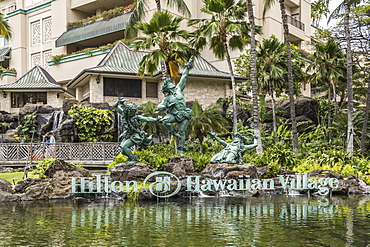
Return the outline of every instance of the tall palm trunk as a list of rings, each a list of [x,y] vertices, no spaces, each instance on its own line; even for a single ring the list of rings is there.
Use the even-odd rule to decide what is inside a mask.
[[[350,8],[349,4],[349,0],[344,0],[345,13],[344,20],[345,34],[347,49],[347,89],[348,111],[348,119],[347,142],[347,152],[348,152],[352,153],[354,149],[353,138],[354,138],[353,117],[353,93],[352,70],[352,56],[350,39],[349,22]]]
[[[276,111],[276,104],[274,95],[274,91],[272,89],[270,93],[271,95],[272,102],[272,106],[273,122],[273,126],[274,138],[276,142],[278,141],[277,138],[277,128]]]
[[[235,78],[234,74],[231,60],[228,47],[227,42],[224,41],[225,53],[226,58],[228,65],[231,79],[232,89],[233,107],[233,132],[236,133],[237,133],[237,117],[236,98],[236,93]]]
[[[330,133],[331,121],[332,123],[331,118],[332,114],[331,113],[331,84],[329,81],[328,88],[328,121],[327,128],[328,126],[327,138],[327,142],[331,141],[330,140]]]
[[[296,115],[294,99],[294,89],[292,71],[291,50],[290,44],[289,33],[288,25],[287,21],[287,17],[284,0],[279,0],[280,8],[282,17],[282,21],[284,30],[284,39],[286,47],[287,58],[288,80],[289,94],[290,110],[292,129],[292,141],[293,151],[296,152],[298,151],[298,141],[297,128]]]
[[[259,116],[258,93],[257,69],[257,64],[256,44],[255,37],[255,21],[253,9],[252,0],[247,0],[247,5],[249,22],[251,31],[251,41],[250,45],[251,59],[251,70],[252,92],[253,112],[254,134],[258,137],[257,142],[258,144],[256,149],[257,153],[263,153],[263,150],[261,136]]]
[[[157,8],[157,10],[161,10],[161,1],[159,0],[155,0]]]
[[[366,137],[367,133],[368,121],[369,117],[370,105],[370,80],[369,78],[368,85],[367,93],[366,104],[364,116],[364,120],[362,128],[361,139],[360,149],[363,150],[365,150]]]

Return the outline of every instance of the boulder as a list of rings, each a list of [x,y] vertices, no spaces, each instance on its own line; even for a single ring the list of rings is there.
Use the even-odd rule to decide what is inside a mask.
[[[0,190],[0,202],[11,201],[16,201],[20,199],[20,196],[18,195],[7,192]]]
[[[130,163],[121,163],[116,165],[112,168],[110,170],[110,177],[112,181],[122,181],[120,182],[129,181],[144,181],[147,176],[152,173],[157,171],[148,164],[142,163],[137,162],[139,163],[128,164]]]
[[[63,107],[62,107],[65,114],[68,114],[68,112],[73,105],[78,104],[79,104],[79,101],[74,99],[65,99],[63,102]]]
[[[2,178],[0,178],[0,191],[6,192],[9,193],[13,193],[12,184],[6,180]]]
[[[246,163],[242,165],[238,164],[208,164],[205,169],[200,173],[203,175],[208,176],[212,178],[222,179],[224,178],[233,179],[237,179],[241,178],[238,176],[242,176],[249,175],[251,179],[252,178],[258,178],[258,173],[257,169],[254,165]]]
[[[295,99],[295,101],[296,117],[303,116],[300,121],[305,121],[310,120],[314,123],[317,124],[317,114],[319,106],[319,103],[315,99],[308,97],[301,97],[297,99]],[[286,118],[290,118],[290,109],[289,100],[284,100],[277,106],[278,112],[282,112],[278,115]]]
[[[332,190],[332,194],[346,195],[351,194],[370,194],[370,186],[366,185],[367,184],[363,181],[358,179],[353,175],[344,180],[340,180],[338,188]]]
[[[72,177],[85,177],[80,172],[76,170],[72,171],[68,171],[58,170],[53,176],[51,183],[53,190],[52,194],[49,196],[53,199],[67,198],[71,197],[72,185]]]
[[[0,167],[0,173],[10,173],[15,172],[14,168],[10,167]]]
[[[169,157],[168,162],[165,166],[165,171],[169,172],[180,178],[184,177],[186,175],[195,173],[194,162],[193,158],[185,156],[175,156],[173,157]]]
[[[64,121],[63,121],[55,133],[58,138],[61,142],[76,142],[79,140],[78,135],[77,127],[74,120],[72,119],[68,119]]]
[[[337,178],[339,180],[343,179],[342,175],[341,175],[330,170],[316,170],[309,173],[308,174],[309,177],[313,177],[330,178]]]
[[[3,137],[3,142],[6,143],[19,143],[19,140],[18,140],[14,137],[19,135],[19,134],[17,130],[15,129],[11,129],[7,130],[7,131]]]
[[[66,171],[64,172],[73,171],[78,171],[81,175],[82,177],[86,177],[90,175],[90,173],[88,169],[78,167],[68,163],[63,160],[55,160],[45,172],[45,175],[48,177],[53,178],[56,172],[59,171]]]
[[[38,185],[38,184],[47,182],[48,181],[47,179],[33,178],[29,178],[22,180],[17,183],[14,188],[15,192],[18,193],[25,193],[27,189],[28,188],[32,186]]]
[[[21,200],[44,200],[49,199],[53,191],[53,187],[52,186],[49,182],[44,182],[46,183],[41,183],[27,188],[24,195],[21,198]]]

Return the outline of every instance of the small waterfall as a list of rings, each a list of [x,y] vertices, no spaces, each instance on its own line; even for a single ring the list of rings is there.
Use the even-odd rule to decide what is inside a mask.
[[[64,111],[56,111],[54,112],[53,125],[53,133],[55,133],[55,132],[61,124],[63,120],[64,115]]]

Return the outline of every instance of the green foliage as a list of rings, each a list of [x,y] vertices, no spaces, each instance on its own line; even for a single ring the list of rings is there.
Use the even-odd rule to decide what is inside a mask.
[[[94,142],[111,141],[113,137],[112,133],[108,133],[107,131],[111,126],[114,120],[114,116],[112,110],[106,110],[98,109],[83,104],[72,106],[68,113],[76,122],[76,125],[78,130],[78,134],[80,141],[84,142]]]
[[[55,160],[56,159],[52,158],[50,159],[46,159],[38,161],[37,165],[35,167],[32,171],[32,174],[38,176],[40,178],[46,178],[45,172]]]
[[[131,12],[134,7],[134,5],[132,4],[128,4],[130,5],[124,7],[120,6],[103,12],[100,16],[92,16],[85,19],[80,20],[72,22],[68,22],[67,25],[67,31],[71,30],[88,25],[93,23],[101,19],[106,21],[123,14]]]
[[[23,125],[19,125],[17,128],[18,133],[22,136],[21,137],[24,141],[28,139],[36,130],[36,123],[37,113],[36,111],[31,114],[29,114],[24,117],[24,121]]]
[[[5,133],[7,129],[11,128],[10,127],[9,124],[4,122],[0,122],[0,133]]]
[[[171,155],[167,152],[156,152],[152,150],[147,149],[143,149],[139,151],[134,151],[134,152],[137,156],[139,161],[143,163],[147,163],[151,165],[154,169],[158,170],[162,170],[164,169],[164,165],[167,163],[169,155]]]
[[[113,162],[108,165],[107,169],[108,171],[116,165],[118,164],[127,162],[127,156],[126,156],[121,153],[115,157]]]

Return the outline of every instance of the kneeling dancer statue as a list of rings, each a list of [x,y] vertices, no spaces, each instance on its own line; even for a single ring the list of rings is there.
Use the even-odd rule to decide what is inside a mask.
[[[175,87],[170,78],[167,78],[164,82],[161,90],[164,95],[165,96],[163,100],[156,108],[157,111],[167,111],[167,114],[160,120],[168,131],[170,135],[178,137],[178,146],[177,148],[181,156],[184,156],[185,146],[185,133],[187,129],[189,120],[190,120],[192,114],[192,110],[186,107],[186,102],[183,91],[186,85],[186,81],[190,71],[193,67],[192,62],[194,57],[191,57],[189,61],[184,65],[185,69],[179,82]],[[175,130],[172,125],[173,123],[177,123],[178,127],[178,134]]]
[[[243,136],[243,135],[239,133],[235,133],[233,136],[233,141],[229,143],[216,136],[214,133],[208,132],[211,137],[221,143],[225,148],[215,155],[211,159],[210,163],[215,163],[238,164],[243,164],[244,162],[242,158],[243,153],[247,150],[257,147],[257,136],[253,135],[254,134],[249,134],[254,142],[254,143],[250,145],[246,145],[247,138]]]
[[[128,163],[136,163],[137,159],[136,155],[132,153],[130,148],[135,145],[143,147],[151,145],[152,140],[152,136],[148,136],[148,134],[142,130],[141,122],[155,122],[159,121],[155,118],[138,115],[137,111],[138,105],[134,103],[130,103],[124,104],[124,101],[129,101],[120,97],[113,105],[114,109],[120,114],[121,114],[122,124],[124,131],[118,138],[118,140],[121,150],[121,154],[128,156]]]

